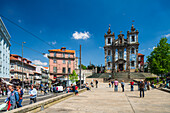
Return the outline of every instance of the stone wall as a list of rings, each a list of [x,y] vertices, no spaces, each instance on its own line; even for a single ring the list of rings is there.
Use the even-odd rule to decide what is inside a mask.
[[[81,80],[85,80],[84,83],[86,83],[86,79],[87,77],[92,75],[93,74],[93,70],[87,70],[89,69],[83,70],[82,68],[81,73]],[[79,75],[79,69],[74,70],[77,72],[75,73]],[[79,78],[78,77],[78,79],[79,79]]]

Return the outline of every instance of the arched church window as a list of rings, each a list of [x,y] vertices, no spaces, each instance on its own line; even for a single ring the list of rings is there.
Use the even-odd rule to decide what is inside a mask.
[[[108,44],[111,44],[111,38],[108,38]]]
[[[110,62],[108,62],[108,67],[110,67]]]
[[[120,59],[123,58],[123,52],[121,51],[119,51],[119,57]]]
[[[135,52],[134,48],[132,48],[131,51],[132,54],[136,53]]]
[[[108,55],[111,55],[111,50],[108,50]]]
[[[120,38],[120,44],[122,44],[122,38]]]
[[[131,65],[133,68],[134,64],[134,61],[131,61]]]
[[[131,42],[135,42],[135,36],[132,36],[131,41]]]

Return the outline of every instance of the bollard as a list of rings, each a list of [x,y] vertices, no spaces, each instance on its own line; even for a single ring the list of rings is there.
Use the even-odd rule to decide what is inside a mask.
[[[41,111],[45,110],[44,109],[44,104],[42,104],[41,107]]]

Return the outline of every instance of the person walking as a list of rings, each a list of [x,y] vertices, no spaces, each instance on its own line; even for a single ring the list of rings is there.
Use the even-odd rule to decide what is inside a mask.
[[[98,80],[96,80],[96,88],[98,88]]]
[[[143,94],[143,98],[144,96],[144,92],[145,84],[143,80],[141,80],[140,85],[140,99],[142,96],[142,92]]]
[[[131,91],[134,91],[134,82],[132,81],[130,82],[131,86]]]
[[[154,81],[151,82],[151,87],[154,88]]]
[[[16,103],[19,103],[19,95],[17,91],[15,91],[13,86],[10,86],[9,88],[10,92],[11,92],[9,97],[7,97],[5,101],[6,103],[7,104],[10,100],[10,110],[12,110],[16,108]]]
[[[21,106],[23,99],[23,94],[24,94],[22,89],[21,91],[21,86],[17,86],[16,88],[19,95],[19,102],[17,104],[18,109],[20,107],[22,107],[22,104]]]
[[[114,82],[115,88],[115,92],[119,91],[118,90],[118,83],[119,83],[116,78]]]
[[[11,93],[11,91],[9,89],[13,86],[9,85],[7,89],[7,98],[9,98]],[[10,101],[9,99],[7,107],[7,111],[9,111],[11,106]]]
[[[144,83],[145,85],[144,89],[146,92],[147,88],[147,81],[145,79]]]
[[[33,86],[32,84],[31,87],[31,88],[29,92],[30,98],[30,104],[32,104],[32,100],[35,104],[36,103],[37,91]]]
[[[124,92],[124,88],[125,84],[123,79],[121,83],[122,91],[123,92]]]
[[[41,94],[43,91],[43,87],[44,87],[42,83],[40,84]]]
[[[75,95],[78,95],[78,87],[79,86],[75,85]]]
[[[111,81],[109,81],[109,88],[111,88]]]
[[[92,80],[91,83],[91,87],[94,87],[93,82]]]
[[[150,81],[147,81],[147,90],[150,90]]]
[[[112,85],[112,89],[113,87],[114,81],[112,79],[111,83]]]

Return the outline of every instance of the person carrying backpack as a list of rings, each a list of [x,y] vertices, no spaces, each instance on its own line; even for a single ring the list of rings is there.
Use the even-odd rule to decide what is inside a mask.
[[[11,110],[15,109],[16,107],[16,103],[19,103],[19,96],[18,92],[14,90],[14,87],[9,87],[9,89],[11,92],[9,97],[7,97],[5,102],[8,103],[10,101],[11,106],[10,109]]]
[[[18,108],[21,107],[23,106],[21,105],[23,100],[23,94],[24,94],[22,89],[21,91],[21,86],[17,86],[16,88],[19,95],[19,103],[17,103],[17,106]]]

